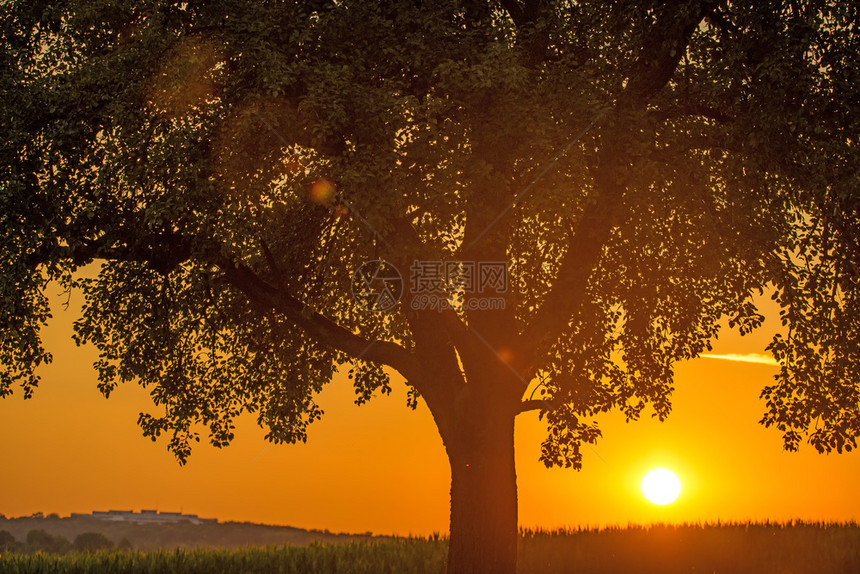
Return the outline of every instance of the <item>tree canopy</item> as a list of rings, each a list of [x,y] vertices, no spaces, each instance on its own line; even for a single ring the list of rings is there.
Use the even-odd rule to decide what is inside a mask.
[[[548,463],[577,463],[574,437],[592,436],[577,418],[618,406],[634,419],[649,402],[661,418],[668,412],[673,361],[698,355],[716,334],[721,316],[745,332],[761,321],[750,297],[774,288],[788,329],[770,347],[783,366],[776,383],[765,389],[768,424],[778,424],[793,449],[806,431],[819,450],[853,446],[858,427],[857,364],[857,45],[854,10],[844,5],[731,3],[726,5],[579,4],[330,2],[213,3],[87,2],[9,3],[3,13],[3,180],[2,185],[3,395],[18,383],[29,396],[38,379],[33,369],[48,358],[37,333],[49,310],[42,290],[49,279],[74,284],[76,268],[98,259],[106,261],[97,279],[81,281],[88,303],[78,339],[101,347],[100,380],[105,395],[120,381],[139,380],[168,411],[140,420],[147,434],[172,433],[171,448],[184,459],[195,421],[208,423],[214,444],[229,442],[234,415],[252,409],[275,441],[304,439],[306,424],[320,415],[312,396],[330,378],[335,365],[359,357],[353,374],[361,398],[389,385],[382,363],[404,371],[418,339],[407,309],[377,316],[355,308],[348,288],[351,272],[367,259],[476,260],[487,254],[510,264],[511,288],[502,320],[527,350],[517,367],[526,380],[540,376],[556,405],[544,454]],[[336,194],[312,203],[306,190],[324,177]],[[480,332],[481,314],[447,313],[447,318]],[[594,184],[599,171],[611,175],[614,198]],[[516,345],[482,332],[496,348]]]

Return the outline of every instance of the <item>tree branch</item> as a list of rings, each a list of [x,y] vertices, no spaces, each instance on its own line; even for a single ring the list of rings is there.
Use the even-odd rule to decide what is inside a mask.
[[[555,341],[567,327],[570,320],[575,317],[584,301],[589,278],[597,265],[614,224],[613,208],[623,191],[623,185],[620,180],[629,163],[621,153],[624,127],[619,120],[631,112],[644,110],[650,98],[669,82],[697,25],[710,9],[710,3],[699,1],[678,5],[669,2],[663,6],[635,62],[627,84],[613,111],[616,126],[608,128],[594,171],[596,187],[587,199],[585,208],[569,241],[567,251],[560,265],[558,276],[531,324],[524,331],[521,338],[524,347],[528,350],[523,375],[529,379],[536,368],[537,350],[547,341]]]
[[[318,313],[313,312],[300,301],[264,281],[245,265],[226,261],[218,249],[211,249],[213,263],[222,270],[228,283],[240,290],[254,303],[280,312],[290,321],[321,344],[343,352],[356,359],[363,359],[393,367],[409,380],[415,380],[417,371],[414,359],[407,350],[396,344],[384,341],[366,339],[351,332]],[[145,263],[160,272],[167,272],[192,257],[192,246],[179,235],[153,237],[153,244],[126,248],[109,245],[107,239],[75,247],[60,247],[60,257],[80,265],[98,258],[116,261],[137,261]],[[269,264],[274,266],[274,259],[264,241],[262,247]],[[280,273],[278,267],[273,267],[273,272]]]
[[[500,0],[501,6],[507,11],[517,28],[521,27],[527,23],[525,17],[524,11],[517,0]]]
[[[694,0],[681,3],[667,2],[660,8],[655,22],[647,34],[645,41],[634,64],[624,91],[619,99],[619,106],[636,109],[640,107],[669,82],[685,52],[690,39],[700,23],[708,14],[712,13],[715,3],[703,0]]]
[[[507,11],[515,25],[519,29],[534,23],[540,16],[546,6],[545,0],[525,0],[521,2],[517,0],[499,0],[500,5]]]
[[[405,290],[401,303],[407,310],[406,319],[412,334],[414,344],[416,360],[420,360],[426,374],[436,379],[424,386],[432,384],[434,388],[419,389],[428,401],[437,399],[441,396],[444,401],[452,399],[461,388],[463,380],[456,355],[455,347],[459,346],[464,339],[465,326],[453,309],[436,310],[432,308],[424,309],[413,309],[413,298],[417,295],[410,290]],[[424,245],[409,216],[403,216],[392,219],[391,233],[385,236],[391,245],[405,246],[392,254],[393,262],[401,269],[411,269],[413,258],[422,254]]]
[[[417,366],[408,351],[397,344],[378,340],[368,340],[355,334],[335,323],[319,313],[311,311],[299,300],[270,285],[261,279],[249,268],[242,264],[220,264],[221,268],[228,283],[241,290],[256,304],[276,310],[321,344],[343,352],[355,359],[361,359],[383,364],[393,367],[409,380],[416,379]]]
[[[545,410],[550,411],[556,409],[561,404],[558,402],[553,400],[539,399],[530,399],[521,402],[517,410],[517,414],[521,414],[527,412],[535,410]]]
[[[620,194],[620,186],[613,181],[605,181],[588,199],[586,208],[578,222],[576,231],[572,233],[555,282],[534,319],[522,334],[523,343],[529,350],[530,359],[527,363],[527,371],[523,374],[529,377],[534,367],[532,355],[544,341],[557,339],[567,326],[570,318],[576,314],[585,299],[587,282],[602,253],[603,247],[609,237],[612,226],[610,207],[613,203],[612,198]]]
[[[83,266],[96,259],[145,263],[159,273],[167,274],[192,256],[191,246],[184,238],[177,234],[153,235],[134,245],[117,247],[109,235],[90,241],[80,241],[74,245],[60,245],[39,250],[28,260],[28,264],[35,266],[44,264],[54,258],[70,261],[77,267]]]
[[[532,66],[544,60],[547,52],[548,40],[545,32],[539,31],[535,25],[545,13],[548,6],[546,0],[500,0],[501,6],[507,11],[519,33],[517,42],[522,42],[527,54],[527,63]]]
[[[264,239],[260,238],[260,246],[271,272],[278,281],[279,286],[283,284],[283,274],[277,262],[268,245]]]

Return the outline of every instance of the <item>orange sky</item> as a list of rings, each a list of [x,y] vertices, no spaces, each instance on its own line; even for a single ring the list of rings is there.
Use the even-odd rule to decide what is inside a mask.
[[[56,360],[42,371],[43,381],[32,400],[24,401],[20,392],[0,402],[0,512],[11,517],[37,512],[65,514],[110,509],[180,511],[226,520],[259,522],[349,532],[423,534],[447,530],[449,474],[443,448],[426,408],[406,409],[404,385],[395,385],[393,394],[358,408],[345,376],[336,378],[318,400],[327,415],[311,427],[307,445],[268,445],[251,417],[241,420],[234,443],[222,451],[201,443],[186,466],[180,468],[163,444],[143,439],[136,423],[138,413],[150,407],[147,393],[135,385],[122,386],[107,401],[98,393],[91,364],[96,355],[92,348],[76,349],[69,341],[74,313],[59,311],[46,336]],[[799,453],[783,453],[779,433],[757,425],[764,408],[757,396],[775,370],[771,365],[703,358],[678,366],[673,414],[665,424],[649,420],[626,425],[617,414],[601,418],[604,437],[591,451],[587,447],[582,472],[545,468],[537,461],[544,430],[535,413],[521,415],[516,426],[521,525],[529,527],[593,526],[661,521],[736,520],[860,520],[860,454],[822,456],[806,444]],[[672,469],[680,476],[684,489],[677,502],[661,508],[644,501],[638,485],[646,471],[658,465]],[[720,354],[764,353],[772,323],[748,338],[725,334],[713,351]]]

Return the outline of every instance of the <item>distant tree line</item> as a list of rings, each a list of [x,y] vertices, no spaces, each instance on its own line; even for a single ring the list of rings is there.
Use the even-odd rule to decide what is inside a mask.
[[[96,532],[87,532],[77,535],[72,543],[65,536],[49,534],[45,529],[33,529],[28,532],[25,541],[17,541],[14,536],[6,530],[0,530],[0,552],[33,553],[40,552],[56,554],[65,554],[71,552],[92,552],[117,548],[121,550],[131,549],[131,545],[127,538],[123,538],[118,546],[104,535]]]

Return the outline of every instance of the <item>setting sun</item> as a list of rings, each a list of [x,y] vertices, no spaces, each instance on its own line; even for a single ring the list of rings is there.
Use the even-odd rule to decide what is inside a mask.
[[[641,488],[644,495],[651,503],[659,505],[665,505],[674,502],[679,496],[681,489],[681,484],[677,475],[670,470],[659,468],[648,472],[643,479],[641,484]]]

